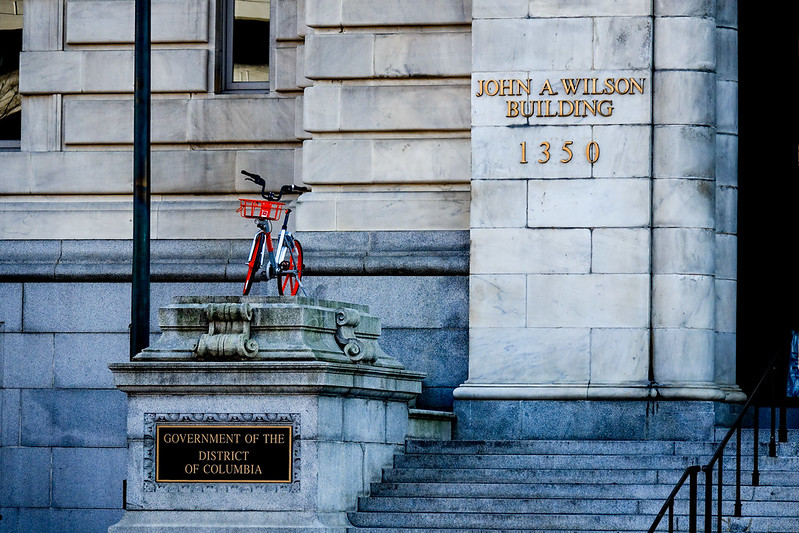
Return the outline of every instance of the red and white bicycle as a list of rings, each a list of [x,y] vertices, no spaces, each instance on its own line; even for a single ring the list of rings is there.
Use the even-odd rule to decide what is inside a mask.
[[[279,200],[286,194],[301,194],[310,190],[293,184],[283,185],[278,192],[265,192],[265,181],[258,175],[242,170],[247,179],[261,186],[261,195],[264,200],[241,199],[237,211],[244,218],[254,219],[259,230],[253,239],[248,261],[248,269],[243,289],[243,295],[248,295],[255,281],[276,279],[279,295],[295,295],[302,289],[303,255],[301,246],[288,229],[289,214],[292,210]],[[271,221],[277,220],[284,214],[283,223],[275,244],[271,236]]]

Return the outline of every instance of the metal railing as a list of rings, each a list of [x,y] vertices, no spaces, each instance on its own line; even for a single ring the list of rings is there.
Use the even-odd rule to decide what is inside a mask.
[[[742,512],[741,495],[741,436],[742,422],[750,407],[754,406],[753,418],[753,461],[752,486],[759,486],[760,476],[758,463],[759,445],[759,406],[763,404],[762,394],[764,382],[770,382],[771,432],[768,451],[770,457],[777,457],[776,400],[776,381],[781,375],[778,369],[778,361],[786,357],[782,349],[772,359],[732,426],[717,447],[709,462],[704,465],[694,465],[687,467],[660,510],[647,533],[654,533],[664,516],[668,513],[669,533],[674,532],[674,506],[676,497],[687,480],[689,484],[689,533],[697,533],[698,475],[700,471],[704,473],[704,533],[710,533],[713,529],[714,509],[713,480],[714,470],[718,470],[716,504],[716,532],[722,532],[722,500],[724,450],[734,434],[736,435],[735,470],[735,500],[733,517],[741,517]],[[787,430],[785,402],[780,402],[780,415],[779,442],[787,442]]]

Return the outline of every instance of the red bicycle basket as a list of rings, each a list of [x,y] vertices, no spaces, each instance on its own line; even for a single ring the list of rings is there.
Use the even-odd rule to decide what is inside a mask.
[[[240,205],[236,212],[240,213],[243,218],[251,218],[277,220],[285,208],[285,204],[280,202],[275,202],[263,200],[244,199],[240,199]]]

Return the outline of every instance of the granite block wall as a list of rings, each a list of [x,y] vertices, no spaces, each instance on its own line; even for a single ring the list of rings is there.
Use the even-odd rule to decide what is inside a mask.
[[[51,531],[100,532],[120,520],[126,460],[126,398],[114,386],[108,364],[129,360],[130,284],[130,241],[0,241],[0,365],[0,472],[2,476],[0,495],[0,531]],[[349,233],[337,240],[326,233],[298,235],[306,247],[306,287],[309,296],[367,304],[382,321],[381,347],[411,370],[428,373],[417,407],[452,410],[452,390],[466,378],[468,299],[466,270],[468,237],[464,232],[432,233]],[[153,241],[150,328],[152,340],[158,337],[157,309],[178,295],[240,295],[248,241]],[[275,283],[254,285],[253,294],[276,294]]]
[[[102,531],[121,516],[122,490],[125,468],[125,396],[114,388],[107,362],[127,359],[127,320],[121,302],[128,290],[124,285],[112,283],[50,283],[21,281],[0,284],[0,360],[0,445],[0,458],[2,477],[0,496],[0,531]]]

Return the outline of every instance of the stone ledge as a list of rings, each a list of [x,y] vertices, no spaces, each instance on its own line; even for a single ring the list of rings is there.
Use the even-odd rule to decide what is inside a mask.
[[[307,275],[468,275],[469,251],[469,231],[424,231],[420,232],[298,232],[297,236],[304,248]],[[0,259],[0,281],[129,281],[131,276],[132,240],[0,240],[3,255]],[[151,281],[240,281],[245,277],[246,259],[250,245],[249,240],[151,240]]]
[[[437,440],[452,440],[453,427],[456,422],[456,416],[450,412],[421,409],[412,409],[408,412],[409,422],[408,439],[414,439]]]
[[[176,511],[128,511],[122,520],[109,528],[109,533],[140,533],[156,531],[182,533],[189,531],[196,533],[231,533],[244,531],[259,532],[277,531],[284,532],[321,533],[345,533],[351,529],[351,525],[343,513],[323,512],[303,512],[295,511],[290,514],[286,513],[263,511]]]
[[[746,401],[746,396],[737,387],[724,389],[719,384],[707,382],[660,383],[596,384],[589,383],[559,384],[512,384],[470,383],[468,381],[454,391],[455,400],[492,401],[625,401],[682,401],[741,402]]]
[[[117,388],[127,393],[151,393],[168,391],[172,394],[184,394],[189,393],[283,395],[332,394],[345,397],[378,398],[396,401],[409,401],[421,393],[421,382],[425,375],[421,373],[389,368],[340,363],[275,361],[217,362],[158,362],[111,363],[109,367],[113,373]]]

